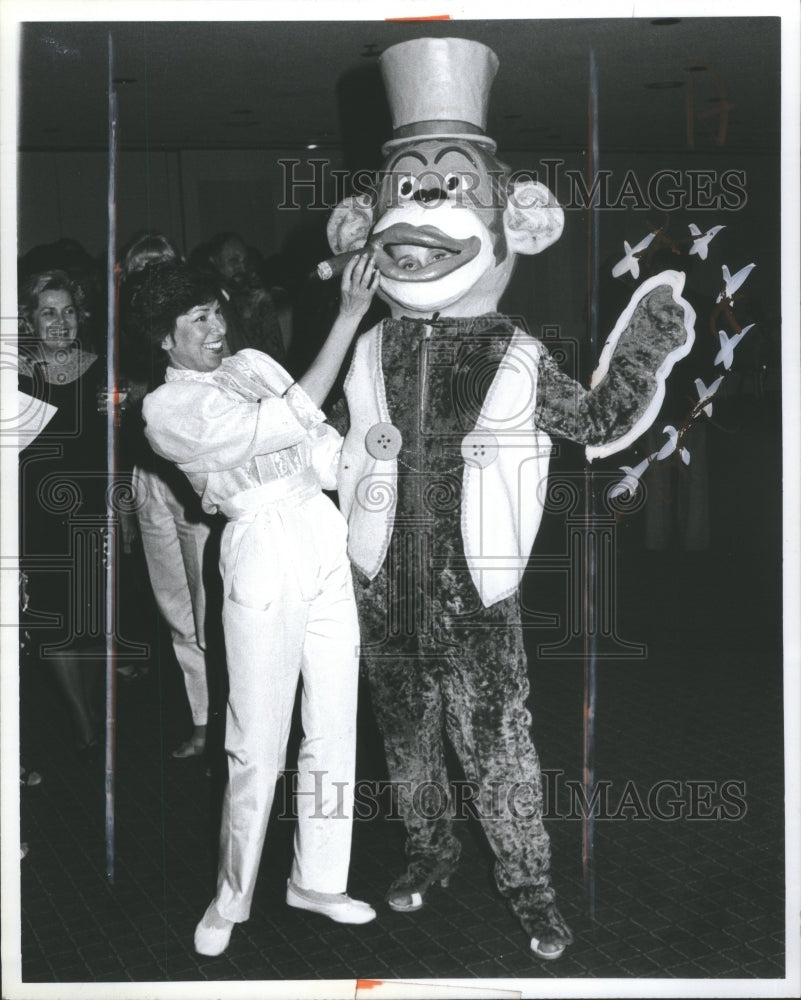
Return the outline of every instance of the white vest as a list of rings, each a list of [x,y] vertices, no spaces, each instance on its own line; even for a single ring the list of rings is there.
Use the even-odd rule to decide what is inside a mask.
[[[536,427],[537,378],[540,347],[531,336],[516,328],[486,396],[475,429],[464,441],[477,434],[488,435],[486,441],[497,442],[497,457],[482,467],[465,461],[462,486],[461,533],[469,570],[483,604],[488,607],[514,593],[519,586],[541,522],[551,448],[550,438]],[[393,422],[387,404],[381,359],[381,323],[359,338],[345,385],[351,423],[341,453],[338,480],[340,507],[349,523],[349,554],[353,563],[370,579],[376,576],[384,562],[393,528],[397,501],[397,459],[376,459],[365,449],[365,435],[376,423]]]

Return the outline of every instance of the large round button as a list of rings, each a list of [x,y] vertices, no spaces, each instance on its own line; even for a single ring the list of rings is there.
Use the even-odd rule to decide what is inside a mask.
[[[384,460],[392,460],[398,455],[402,444],[402,436],[399,430],[392,423],[381,422],[372,426],[368,431],[365,437],[365,445],[368,452],[373,458]]]
[[[463,440],[461,446],[462,457],[467,464],[479,468],[484,468],[491,464],[497,457],[499,448],[498,441],[494,434],[484,431],[471,431]]]

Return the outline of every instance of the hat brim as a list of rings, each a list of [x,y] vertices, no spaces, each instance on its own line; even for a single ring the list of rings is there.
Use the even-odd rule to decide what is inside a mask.
[[[497,143],[485,134],[470,134],[455,132],[443,132],[441,133],[423,133],[390,140],[384,143],[381,148],[382,155],[400,146],[428,140],[442,140],[447,139],[469,141],[487,147],[491,153],[495,153],[497,149]]]

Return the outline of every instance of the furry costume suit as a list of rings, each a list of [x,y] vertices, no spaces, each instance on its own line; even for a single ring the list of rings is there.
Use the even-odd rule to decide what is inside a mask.
[[[540,765],[530,736],[529,685],[517,593],[540,517],[552,434],[599,448],[614,439],[620,448],[648,416],[658,392],[657,372],[666,356],[687,344],[686,316],[669,282],[649,285],[633,305],[605,377],[589,392],[560,372],[543,347],[498,313],[469,319],[386,320],[361,338],[345,385],[350,420],[339,471],[340,500],[351,525],[349,551],[354,564],[364,663],[407,838],[407,869],[391,886],[389,895],[447,876],[460,858],[444,756],[444,732],[457,753],[495,857],[495,882],[530,935],[555,922],[548,836],[543,825]]]

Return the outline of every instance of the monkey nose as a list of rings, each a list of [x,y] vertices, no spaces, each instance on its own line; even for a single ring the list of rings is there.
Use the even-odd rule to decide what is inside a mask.
[[[444,201],[447,197],[446,192],[439,187],[432,188],[420,189],[413,195],[414,199],[425,204],[435,201]]]

